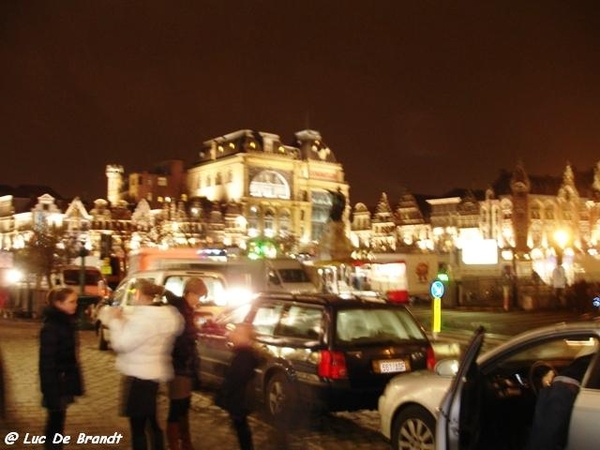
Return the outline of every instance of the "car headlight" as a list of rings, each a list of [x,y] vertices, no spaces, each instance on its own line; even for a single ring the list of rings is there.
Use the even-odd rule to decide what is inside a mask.
[[[222,297],[223,301],[222,305],[231,306],[235,306],[243,304],[248,302],[252,300],[256,295],[250,290],[245,288],[238,288],[234,287],[228,289],[224,292]]]

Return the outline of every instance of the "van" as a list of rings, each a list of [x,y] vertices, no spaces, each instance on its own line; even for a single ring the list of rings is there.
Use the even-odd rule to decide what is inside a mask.
[[[207,270],[222,273],[227,280],[230,288],[255,293],[266,291],[297,293],[317,292],[317,287],[311,280],[304,265],[299,260],[291,258],[276,258],[252,259],[245,257],[228,255],[224,250],[214,249],[177,248],[173,249],[148,248],[140,248],[130,253],[128,260],[129,274],[143,270],[166,270],[172,268],[182,268],[198,270]]]
[[[313,293],[317,292],[317,287],[312,282],[302,263],[296,259],[288,258],[275,258],[273,259],[263,259],[255,260],[245,259],[229,261],[223,269],[232,286],[239,285],[246,287],[256,293],[265,291],[295,293]]]

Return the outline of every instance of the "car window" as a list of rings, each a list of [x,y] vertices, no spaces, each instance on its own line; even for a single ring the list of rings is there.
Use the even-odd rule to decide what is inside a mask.
[[[127,290],[127,284],[125,283],[121,283],[113,293],[111,300],[111,303],[115,305],[119,305],[123,303],[123,300]]]
[[[394,343],[409,340],[424,340],[426,337],[419,325],[407,310],[386,308],[374,309],[370,308],[366,309],[356,309],[338,310],[336,321],[336,342],[342,344],[379,343],[383,342]]]
[[[323,310],[319,308],[315,308],[298,305],[292,305],[284,310],[280,321],[275,331],[275,335],[282,336],[314,340],[321,339],[323,328]]]
[[[565,366],[578,357],[597,352],[599,345],[598,340],[593,337],[582,337],[567,339],[563,338],[546,340],[539,342],[535,345],[520,349],[516,352],[498,362],[498,365],[513,367],[525,363],[529,363],[537,361],[546,361],[550,363],[557,364],[559,368]]]
[[[275,327],[278,323],[282,312],[283,306],[279,304],[270,304],[268,305],[263,305],[257,308],[252,324],[257,334],[264,335],[272,335],[274,331]]]
[[[177,296],[182,296],[185,284],[185,283],[189,277],[179,276],[167,276],[164,281],[164,287],[171,292]]]
[[[201,299],[201,303],[212,303],[221,304],[224,297],[225,287],[222,279],[211,276],[199,276],[204,282],[207,288],[207,294],[205,298]],[[186,282],[194,276],[191,275],[171,275],[166,277],[163,284],[167,290],[178,296],[182,296]]]
[[[133,304],[133,301],[135,297],[135,285],[138,278],[132,278],[126,282],[125,287],[125,291],[122,300],[121,304],[124,306],[128,306]],[[147,276],[143,279],[145,279],[151,282],[155,282],[155,278]]]
[[[290,283],[305,283],[310,281],[306,273],[301,269],[278,269],[279,274],[283,282]]]

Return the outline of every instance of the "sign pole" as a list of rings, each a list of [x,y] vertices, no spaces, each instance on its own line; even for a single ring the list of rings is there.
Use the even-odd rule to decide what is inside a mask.
[[[445,286],[443,282],[439,280],[436,280],[431,283],[430,289],[430,293],[433,299],[432,302],[432,331],[434,338],[437,338],[437,334],[441,331],[441,299],[445,292]]]

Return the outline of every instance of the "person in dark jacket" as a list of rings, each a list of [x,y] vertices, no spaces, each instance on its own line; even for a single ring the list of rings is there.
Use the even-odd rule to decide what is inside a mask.
[[[39,371],[43,399],[42,404],[47,410],[47,419],[45,429],[45,448],[62,448],[62,444],[52,444],[53,439],[56,433],[64,433],[67,406],[74,401],[75,397],[83,394],[84,390],[80,367],[78,360],[78,344],[74,319],[77,306],[77,293],[71,287],[61,287],[50,290],[47,299],[48,306],[44,310],[43,325],[40,332]]]
[[[567,448],[570,419],[575,401],[580,389],[580,384],[595,353],[591,353],[575,359],[556,376],[539,393],[528,443],[526,450],[561,450]]]
[[[254,335],[254,330],[250,324],[243,323],[237,325],[230,334],[229,338],[233,345],[233,351],[234,355],[230,364],[226,371],[223,383],[214,402],[229,413],[232,425],[236,432],[241,450],[253,450],[252,434],[247,419],[252,409],[251,405],[252,401],[251,382],[259,362],[257,355],[252,347]]]
[[[178,297],[166,290],[165,294],[169,304],[175,306],[184,319],[184,330],[176,339],[173,349],[172,358],[175,376],[169,383],[169,409],[167,421],[167,438],[170,450],[193,450],[189,426],[189,410],[191,402],[192,390],[196,381],[199,362],[196,346],[196,342],[198,331],[194,318],[195,307],[208,292],[206,285],[200,278],[193,277],[186,281],[182,297]]]

